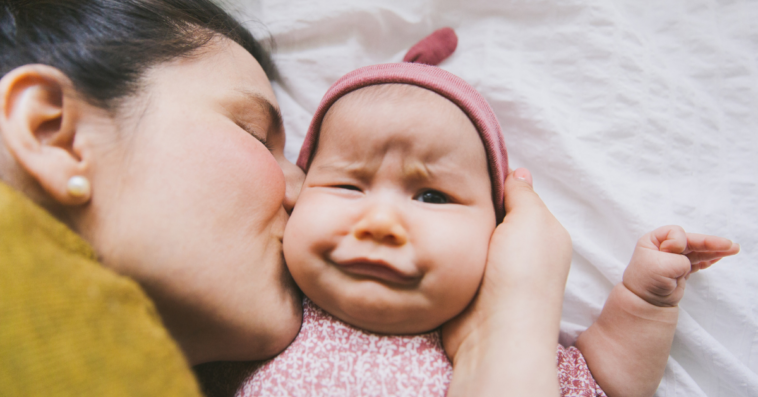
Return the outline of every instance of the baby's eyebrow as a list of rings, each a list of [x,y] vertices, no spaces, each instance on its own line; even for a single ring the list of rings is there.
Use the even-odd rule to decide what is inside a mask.
[[[347,173],[359,179],[366,179],[370,177],[372,173],[367,164],[363,163],[345,163],[337,162],[335,163],[323,163],[318,165],[317,168],[319,171],[326,172],[334,172]]]
[[[358,179],[370,179],[376,170],[376,168],[379,164],[373,165],[362,162],[341,163],[339,162],[330,162],[317,165],[318,170],[324,172],[337,172],[349,174]],[[403,179],[415,181],[426,181],[432,179],[434,174],[427,164],[419,161],[409,161],[402,164]]]

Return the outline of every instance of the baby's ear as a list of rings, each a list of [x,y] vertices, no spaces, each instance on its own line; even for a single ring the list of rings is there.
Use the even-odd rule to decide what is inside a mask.
[[[69,193],[69,180],[75,176],[87,176],[88,167],[86,161],[77,150],[75,143],[78,115],[83,102],[77,94],[69,78],[57,69],[46,65],[25,65],[11,71],[0,80],[0,133],[7,149],[22,169],[38,182],[47,194],[56,201],[64,205],[79,205],[89,201],[89,195],[73,195]]]

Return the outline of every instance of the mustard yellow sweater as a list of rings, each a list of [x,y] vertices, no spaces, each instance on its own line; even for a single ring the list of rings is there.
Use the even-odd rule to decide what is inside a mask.
[[[97,262],[92,248],[77,235],[27,198],[0,182],[0,396],[199,396],[200,392],[194,377],[177,346],[163,326],[153,305],[136,283],[103,267]]]

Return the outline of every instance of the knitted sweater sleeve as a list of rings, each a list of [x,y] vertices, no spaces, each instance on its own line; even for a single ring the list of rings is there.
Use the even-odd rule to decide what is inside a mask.
[[[200,396],[198,386],[181,352],[162,324],[152,303],[136,283],[101,266],[90,246],[76,234],[19,193],[0,183],[0,396]]]

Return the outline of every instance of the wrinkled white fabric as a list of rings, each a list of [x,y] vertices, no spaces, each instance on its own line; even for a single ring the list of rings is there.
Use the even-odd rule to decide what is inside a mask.
[[[347,72],[371,64],[399,61],[412,45],[438,27],[451,26],[460,37],[457,52],[439,66],[464,78],[487,98],[502,123],[512,168],[526,166],[534,173],[535,189],[573,236],[575,255],[565,298],[562,342],[569,343],[595,319],[613,285],[619,282],[638,237],[664,224],[681,224],[687,231],[721,235],[742,243],[742,252],[689,279],[671,357],[657,396],[758,396],[758,22],[758,1],[681,0],[677,1],[523,0],[493,1],[399,0],[350,1],[346,0],[235,0],[232,6],[239,9],[256,35],[271,35],[277,44],[275,58],[283,78],[276,90],[287,126],[287,156],[294,161],[313,112],[329,86]]]

